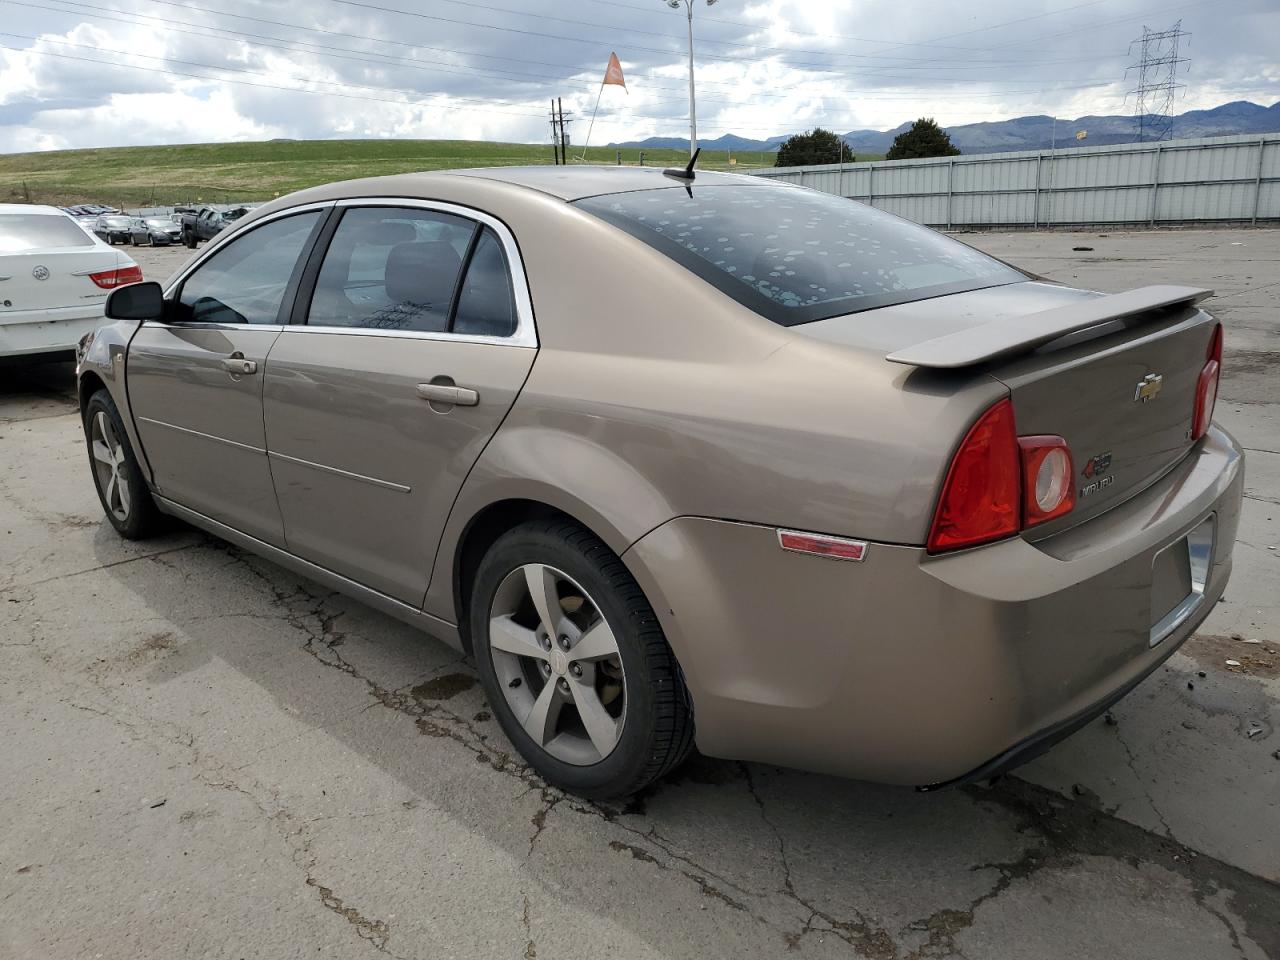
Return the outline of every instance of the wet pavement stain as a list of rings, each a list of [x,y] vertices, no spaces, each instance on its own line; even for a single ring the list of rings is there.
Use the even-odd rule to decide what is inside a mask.
[[[439,701],[448,700],[476,686],[476,677],[465,674],[455,673],[437,677],[411,688],[411,695],[417,700]]]

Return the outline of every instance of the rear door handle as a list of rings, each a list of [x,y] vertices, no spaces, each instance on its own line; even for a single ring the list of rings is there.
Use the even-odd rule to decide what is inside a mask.
[[[224,370],[234,375],[251,375],[257,373],[257,365],[256,361],[244,359],[242,355],[236,355],[231,357],[222,359],[221,362]]]
[[[464,406],[476,406],[479,402],[479,396],[475,390],[450,384],[438,383],[419,383],[416,388],[419,398],[435,403]]]

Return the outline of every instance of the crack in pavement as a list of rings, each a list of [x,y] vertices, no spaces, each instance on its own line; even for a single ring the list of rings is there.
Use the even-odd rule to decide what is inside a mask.
[[[522,956],[524,960],[536,960],[537,954],[536,946],[531,932],[530,905],[529,897],[526,893],[523,897],[523,905],[521,921],[525,937],[525,947]]]
[[[166,720],[149,720],[144,728],[110,710],[69,700],[62,701],[71,707],[106,719],[122,728],[131,740],[156,751],[155,737],[187,751],[191,754],[189,765],[197,781],[210,788],[233,792],[245,798],[267,823],[293,826],[281,832],[281,838],[290,849],[291,860],[303,870],[305,884],[317,891],[321,904],[353,927],[355,934],[381,952],[400,960],[408,960],[389,950],[391,932],[387,922],[367,918],[357,909],[348,905],[328,886],[315,876],[316,857],[311,848],[312,838],[308,833],[312,823],[325,818],[299,820],[284,806],[276,789],[263,786],[267,799],[241,785],[234,777],[236,771],[227,764],[207,754],[200,749],[193,734]],[[89,680],[108,700],[114,700],[109,689],[90,673]]]
[[[1244,952],[1239,931],[1210,899],[1224,897],[1233,914],[1244,922],[1246,935],[1260,948],[1264,956],[1280,958],[1280,885],[1193,850],[1172,837],[1165,837],[1068,799],[1048,789],[1009,776],[990,787],[970,786],[959,788],[981,803],[993,804],[1021,817],[1023,829],[1039,833],[1047,842],[1046,854],[1035,870],[1051,866],[1066,866],[1083,855],[1124,861],[1133,866],[1152,864],[1179,875],[1189,883],[1195,903],[1223,923],[1234,946]]]
[[[710,900],[770,930],[790,950],[798,950],[811,933],[830,933],[868,960],[901,960],[961,956],[956,938],[975,923],[976,910],[1048,867],[1067,867],[1086,856],[1162,866],[1188,879],[1196,904],[1221,922],[1238,951],[1246,934],[1269,955],[1280,956],[1280,898],[1275,885],[1187,849],[1167,831],[1165,838],[1041,788],[1011,778],[989,788],[960,788],[977,802],[1007,810],[1036,842],[1016,861],[972,865],[971,871],[993,870],[998,874],[988,890],[964,904],[945,906],[894,931],[854,909],[847,919],[823,909],[798,891],[784,831],[770,814],[759,779],[761,767],[739,764],[745,788],[777,845],[782,874],[780,890],[751,890],[703,865],[651,825],[636,826],[625,819],[644,814],[643,796],[620,808],[576,799],[548,786],[513,754],[494,746],[469,718],[412,693],[420,681],[392,690],[360,672],[340,651],[347,637],[340,625],[345,612],[329,606],[336,594],[312,592],[305,584],[286,589],[257,566],[257,559],[228,545],[213,544],[265,585],[284,616],[270,616],[300,631],[303,652],[362,684],[372,703],[410,718],[420,733],[452,742],[524,788],[515,799],[537,792],[542,802],[529,821],[533,829],[526,858],[531,858],[549,825],[549,814],[558,807],[599,819],[627,837],[608,841],[609,848],[685,880]],[[157,734],[191,752],[196,777],[211,788],[234,790],[247,798],[262,817],[283,827],[282,834],[308,886],[318,892],[321,905],[350,923],[355,934],[375,949],[393,956],[390,926],[351,905],[315,873],[316,857],[311,848],[310,822],[299,820],[284,807],[277,792],[256,782],[251,790],[235,781],[236,769],[202,753],[192,735],[169,723],[148,724],[146,731],[96,706],[72,704],[123,725],[134,739],[152,744]],[[537,956],[525,898],[523,949],[528,960]],[[644,795],[650,797],[673,785],[663,781]],[[1245,923],[1243,933],[1237,930],[1227,910]],[[921,936],[925,939],[910,949],[903,941]],[[110,701],[109,689],[91,678]]]
[[[1152,796],[1136,766],[1136,759],[1124,736],[1120,731],[1120,725],[1116,723],[1108,727],[1112,732],[1126,755],[1126,764],[1133,775],[1139,789],[1163,828],[1165,837],[1171,840],[1175,840],[1171,827]]]
[[[40,580],[25,582],[9,580],[0,585],[0,595],[17,589],[34,587],[132,563],[147,560],[204,546],[205,544],[196,542],[164,550],[108,562],[84,569],[57,574]]]
[[[514,778],[526,787],[521,796],[537,790],[545,803],[533,816],[529,856],[547,827],[548,813],[560,804],[582,815],[594,816],[629,834],[633,842],[609,841],[610,848],[685,878],[707,897],[776,931],[789,947],[817,929],[834,934],[868,960],[909,960],[960,955],[954,938],[974,923],[975,910],[1048,866],[1068,866],[1085,855],[1159,864],[1191,878],[1196,903],[1225,923],[1235,942],[1239,940],[1226,915],[1207,900],[1224,891],[1237,915],[1265,918],[1245,923],[1254,941],[1280,956],[1280,899],[1269,882],[1187,849],[1169,834],[1163,838],[1104,813],[1066,800],[1056,793],[1012,779],[990,788],[962,788],[980,802],[999,805],[1017,814],[1039,842],[1014,862],[975,865],[972,870],[994,870],[999,874],[991,889],[961,907],[947,906],[906,925],[897,936],[855,910],[851,919],[843,919],[819,908],[796,891],[782,833],[770,818],[749,766],[741,766],[748,790],[779,845],[784,877],[781,896],[800,909],[803,920],[796,929],[783,929],[749,905],[750,900],[767,900],[769,893],[744,889],[680,852],[654,828],[644,831],[620,820],[631,808],[619,810],[598,803],[579,801],[547,786],[532,770],[508,752],[493,747],[469,719],[436,703],[424,702],[405,690],[389,690],[361,673],[338,652],[346,637],[336,626],[343,613],[326,609],[326,603],[338,594],[314,594],[301,585],[292,592],[280,590],[263,572],[254,569],[251,556],[239,559],[265,583],[278,602],[291,613],[284,619],[307,637],[302,648],[320,662],[364,684],[375,703],[413,719],[420,733],[453,741],[498,772]],[[915,950],[904,952],[898,937],[911,932],[924,932],[928,939]],[[1111,838],[1103,845],[1095,841],[1099,835]],[[648,795],[662,791],[660,783]]]
[[[343,900],[334,894],[333,890],[323,885],[309,874],[306,879],[306,884],[318,890],[323,906],[342,917],[356,928],[357,935],[373,944],[380,952],[391,953],[387,949],[387,943],[390,937],[390,932],[385,921],[367,919],[355,908],[346,906]]]

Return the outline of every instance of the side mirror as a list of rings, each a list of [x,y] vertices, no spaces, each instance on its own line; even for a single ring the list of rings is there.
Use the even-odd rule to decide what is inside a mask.
[[[164,313],[163,291],[161,285],[155,282],[141,282],[120,287],[112,291],[108,296],[105,307],[105,315],[108,319],[121,320],[160,320]]]

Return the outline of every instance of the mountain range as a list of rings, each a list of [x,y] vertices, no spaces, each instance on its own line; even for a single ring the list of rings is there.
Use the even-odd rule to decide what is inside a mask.
[[[1073,119],[1056,119],[1045,114],[1004,120],[945,127],[953,143],[965,154],[1034,150],[1077,145],[1076,136],[1079,131],[1087,131],[1086,145],[1130,143],[1138,141],[1138,124],[1135,116],[1086,116]],[[1172,136],[1178,139],[1280,132],[1280,101],[1267,108],[1247,101],[1234,101],[1211,109],[1187,111],[1173,119]],[[898,134],[908,129],[912,123],[906,122],[891,130],[880,131],[864,129],[847,132],[842,136],[856,154],[884,154]],[[760,140],[728,135],[698,142],[706,150],[775,151],[791,134],[784,134]],[[688,149],[688,138],[651,137],[644,140],[612,144],[621,147]]]

